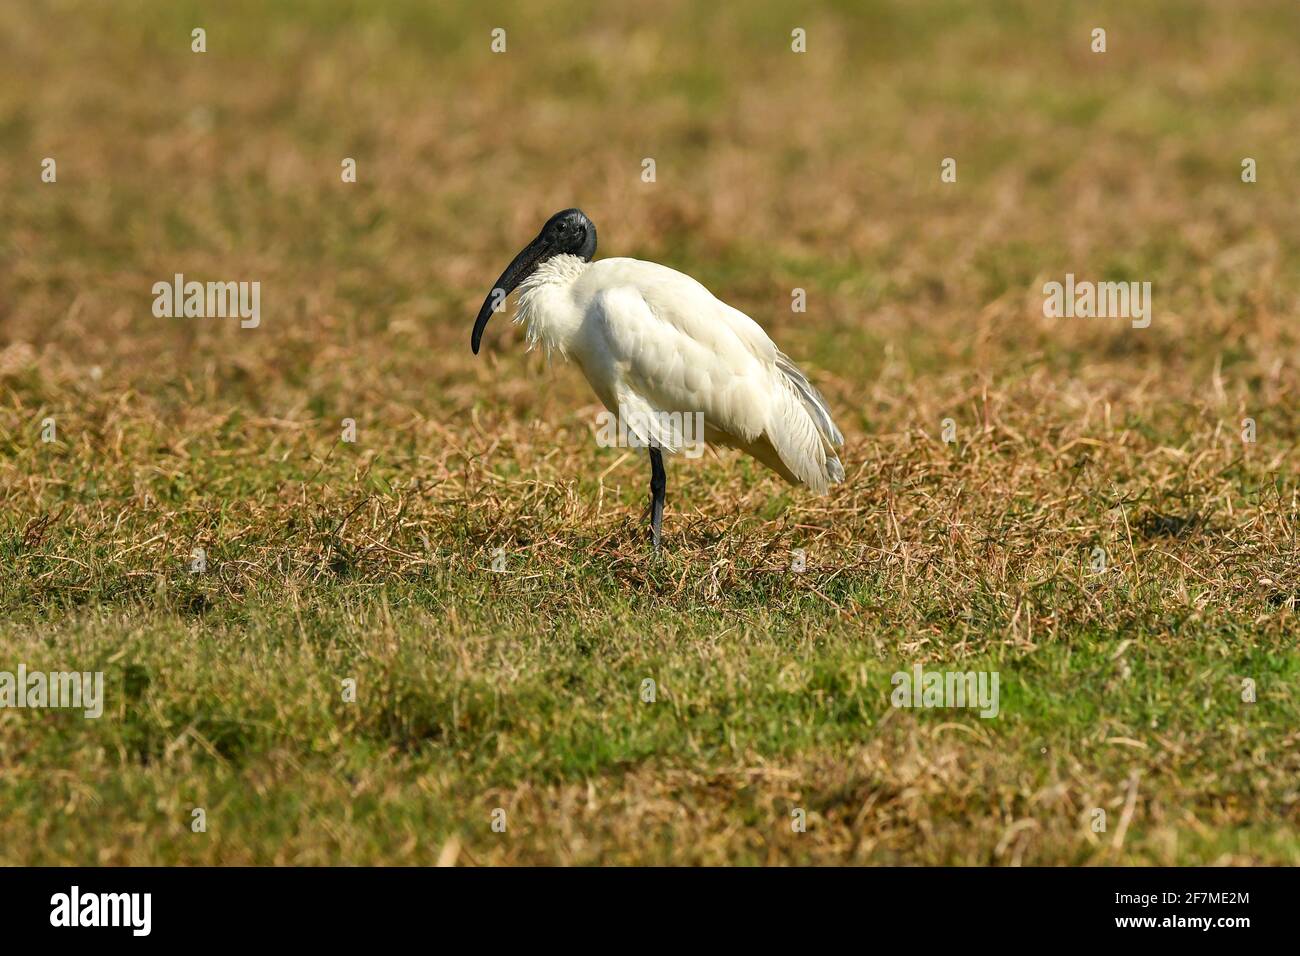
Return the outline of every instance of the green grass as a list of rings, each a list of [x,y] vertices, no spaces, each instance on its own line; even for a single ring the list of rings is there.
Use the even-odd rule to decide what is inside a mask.
[[[536,863],[553,860],[552,843],[572,862],[596,862],[615,850],[644,861],[845,860],[997,863],[999,830],[1020,817],[1036,822],[1024,849],[1033,858],[1074,864],[1095,858],[1088,813],[1106,808],[1112,832],[1129,776],[1136,773],[1144,820],[1127,849],[1130,859],[1167,862],[1241,856],[1285,860],[1295,848],[1285,809],[1294,798],[1297,660],[1280,641],[1247,644],[1211,623],[1175,628],[1175,640],[1136,640],[1116,659],[1116,633],[1083,634],[1031,653],[993,646],[965,660],[962,667],[1001,672],[1001,715],[992,721],[953,711],[894,711],[888,704],[891,672],[911,667],[894,634],[867,640],[843,627],[817,627],[818,613],[775,614],[760,607],[741,625],[732,613],[693,613],[688,621],[653,602],[607,598],[590,611],[555,610],[541,633],[527,607],[558,589],[541,581],[531,597],[511,595],[481,572],[462,585],[409,583],[368,597],[326,586],[303,611],[258,602],[229,623],[193,622],[173,610],[79,620],[48,635],[42,655],[23,648],[32,668],[74,658],[108,673],[110,709],[100,721],[22,711],[4,715],[8,739],[28,741],[6,778],[7,829],[28,862],[430,860],[453,835],[485,857]],[[620,809],[631,779],[655,798],[638,811],[689,845],[657,844]],[[442,601],[483,611],[455,625],[436,606]],[[792,807],[807,809],[814,830],[798,836],[787,825]],[[714,830],[743,820],[748,838],[738,847]],[[209,830],[195,835],[187,827],[192,807],[206,808]],[[486,831],[496,806],[508,809],[507,835]],[[1240,701],[1240,676],[1256,677],[1259,702]],[[1197,837],[1195,848],[1163,845],[1189,825]],[[571,830],[601,834],[597,846],[569,846]],[[87,846],[88,819],[114,838]],[[878,831],[881,843],[861,858],[860,834]],[[343,702],[342,679],[357,680],[357,702]],[[595,799],[566,806],[574,790],[591,786]],[[585,574],[576,586],[590,594],[606,588]],[[645,679],[656,681],[654,703],[640,697]],[[41,834],[36,847],[18,836]]]

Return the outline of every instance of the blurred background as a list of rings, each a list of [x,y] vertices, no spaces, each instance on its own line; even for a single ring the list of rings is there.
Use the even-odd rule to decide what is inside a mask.
[[[867,396],[891,364],[952,371],[1044,360],[1053,369],[1115,360],[1111,374],[1244,358],[1270,367],[1284,323],[1248,322],[1294,307],[1297,278],[1296,4],[1288,2],[1202,3],[757,3],[726,11],[704,4],[281,2],[13,4],[0,15],[0,185],[4,214],[0,299],[10,367],[36,361],[51,375],[84,379],[92,367],[164,404],[184,379],[189,390],[285,418],[393,402],[420,414],[508,395],[552,420],[573,406],[572,375],[550,397],[538,395],[515,333],[494,322],[488,362],[474,362],[464,346],[474,311],[502,265],[553,210],[578,204],[598,223],[602,255],[645,256],[686,271],[754,318],[840,389],[853,429],[878,426]],[[1040,285],[1069,271],[1084,277],[1156,281],[1156,323],[1144,334],[1119,334],[1107,323],[1044,323]],[[179,271],[189,278],[261,280],[265,321],[254,335],[221,322],[154,320],[150,285]],[[58,184],[42,189],[40,161],[57,158]],[[809,313],[790,313],[791,288],[809,290]],[[1260,166],[1257,188],[1239,181],[1243,156]],[[942,158],[958,160],[958,183],[940,183]],[[190,30],[207,29],[207,54],[190,52]],[[808,53],[791,53],[792,28],[807,30]],[[1092,54],[1090,31],[1107,29],[1108,52]],[[340,182],[342,158],[356,158],[357,183]],[[640,181],[644,157],[656,159],[657,183]],[[492,29],[506,30],[507,52],[491,53]],[[509,368],[483,396],[491,361]]]

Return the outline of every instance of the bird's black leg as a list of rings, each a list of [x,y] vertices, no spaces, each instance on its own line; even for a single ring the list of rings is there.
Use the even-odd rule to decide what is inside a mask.
[[[665,499],[666,487],[666,476],[660,449],[652,444],[649,448],[649,453],[652,470],[650,485],[651,497],[651,531],[653,548],[657,553],[660,549],[662,517]]]

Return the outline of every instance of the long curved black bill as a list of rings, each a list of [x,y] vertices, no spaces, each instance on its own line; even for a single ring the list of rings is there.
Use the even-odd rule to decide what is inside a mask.
[[[484,330],[494,311],[504,308],[506,297],[526,278],[532,273],[546,256],[550,246],[540,236],[527,245],[512,261],[503,272],[486,298],[478,314],[472,331],[471,346],[474,354],[478,354]]]

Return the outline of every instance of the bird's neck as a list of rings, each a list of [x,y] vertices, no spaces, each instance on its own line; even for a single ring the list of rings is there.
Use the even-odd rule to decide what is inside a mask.
[[[558,255],[541,264],[520,286],[519,307],[514,321],[524,323],[530,348],[540,343],[549,351],[556,350],[567,357],[581,326],[582,314],[573,294],[573,287],[591,263],[572,255]]]

